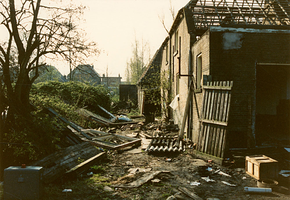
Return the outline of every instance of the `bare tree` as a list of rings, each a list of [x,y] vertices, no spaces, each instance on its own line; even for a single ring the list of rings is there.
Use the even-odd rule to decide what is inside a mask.
[[[55,0],[56,6],[42,3],[41,0],[12,0],[2,0],[0,3],[1,27],[5,27],[7,32],[8,38],[4,45],[0,45],[0,68],[3,72],[2,79],[2,89],[5,88],[7,93],[1,95],[12,114],[16,112],[23,115],[27,115],[30,111],[29,100],[29,94],[31,86],[34,81],[39,75],[38,68],[46,64],[43,61],[51,55],[58,55],[69,61],[72,59],[71,53],[74,59],[80,59],[92,53],[99,53],[95,43],[86,41],[74,22],[77,20],[79,15],[82,14],[84,8],[71,6],[67,8],[59,7]],[[11,56],[13,47],[15,47],[16,64],[19,68],[19,73],[15,85],[12,84],[11,76]],[[29,76],[31,71],[34,71],[33,76]]]
[[[167,33],[169,34],[169,30],[166,26],[165,21],[165,16],[164,14],[162,15],[158,15],[158,17],[162,25]],[[170,0],[170,9],[169,7],[170,14],[172,18],[173,21],[175,18],[175,10],[172,4],[172,1]]]
[[[130,75],[126,78],[133,84],[136,84],[146,68],[146,64],[150,59],[150,48],[148,43],[143,41],[143,38],[141,42],[141,44],[135,37],[135,40],[133,44],[132,45],[132,57],[131,57],[129,62],[127,62],[126,74]]]
[[[60,6],[62,1],[51,0],[42,2],[41,0],[0,0],[0,30],[6,30],[7,39],[0,44],[0,111],[1,115],[6,115],[0,117],[0,157],[1,155],[1,146],[4,133],[8,133],[18,128],[21,134],[23,127],[33,127],[32,117],[31,112],[32,108],[29,102],[29,96],[32,84],[39,75],[38,71],[39,67],[45,65],[45,59],[49,58],[53,55],[60,56],[65,60],[70,61],[71,59],[80,60],[91,54],[98,54],[99,52],[94,42],[89,42],[85,40],[84,34],[80,31],[76,25],[77,20],[80,20],[79,16],[83,13],[84,7],[71,5],[67,7]],[[17,75],[14,80],[12,75]],[[2,39],[6,37],[1,34]],[[16,121],[18,125],[15,127]]]

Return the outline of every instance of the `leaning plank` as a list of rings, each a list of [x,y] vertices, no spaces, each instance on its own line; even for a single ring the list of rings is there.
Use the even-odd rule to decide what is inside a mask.
[[[183,187],[178,187],[179,192],[180,191],[191,198],[195,200],[201,200],[203,199],[194,193],[188,190],[187,188]]]
[[[91,166],[97,162],[98,161],[99,161],[106,156],[106,153],[104,152],[102,152],[98,154],[97,155],[90,158],[76,166],[72,168],[68,171],[67,170],[66,174],[80,174],[86,170]]]
[[[131,121],[129,122],[114,122],[109,119],[106,118],[92,112],[82,108],[75,111],[82,116],[89,120],[97,123],[101,125],[102,126],[112,127],[125,125],[130,124],[137,124],[138,122]]]
[[[43,179],[45,183],[49,183],[54,181],[61,177],[62,176],[69,170],[73,168],[78,165],[80,161],[89,159],[90,158],[102,152],[88,142],[83,142],[80,144],[74,145],[61,150],[46,157],[41,160],[34,163],[32,164],[36,166],[41,166],[44,168]]]
[[[91,137],[87,135],[88,134],[82,132],[77,126],[70,122],[65,118],[61,116],[55,111],[51,108],[47,108],[48,111],[53,114],[57,117],[62,121],[73,128],[74,129],[79,132],[83,135],[88,139],[89,139],[90,141]]]

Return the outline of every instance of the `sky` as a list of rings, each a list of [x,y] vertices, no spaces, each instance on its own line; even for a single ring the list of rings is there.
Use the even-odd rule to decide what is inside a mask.
[[[160,20],[160,17],[164,19],[167,29],[170,29],[173,22],[170,9],[171,5],[174,10],[175,14],[191,0],[59,0],[62,1],[70,1],[77,5],[81,4],[87,8],[84,13],[82,23],[78,25],[85,31],[87,39],[91,40],[97,43],[101,53],[98,57],[91,57],[86,60],[86,63],[80,63],[83,64],[89,64],[94,66],[94,68],[101,76],[108,73],[109,76],[117,76],[120,74],[122,81],[126,81],[125,72],[127,63],[132,56],[132,46],[136,40],[140,43],[147,44],[148,54],[152,57],[159,48],[167,36],[167,34]],[[67,75],[69,72],[69,63],[60,61],[53,60],[46,63],[56,67],[63,75]],[[0,35],[3,36],[3,30],[0,28]],[[48,0],[54,2],[58,2],[58,0]]]
[[[167,35],[165,29],[160,21],[159,17],[164,18],[167,28],[170,29],[173,21],[170,10],[170,3],[174,9],[175,13],[189,2],[189,0],[170,0],[157,0],[81,0],[82,4],[87,7],[83,16],[85,20],[81,25],[87,34],[87,37],[97,43],[102,52],[98,57],[89,58],[85,64],[92,64],[97,72],[101,75],[106,74],[106,68],[108,71],[108,76],[116,76],[121,75],[123,81],[125,81],[125,74],[126,64],[132,55],[132,45],[136,39],[140,42],[147,43],[150,48],[150,55],[152,57],[161,45]],[[62,74],[69,74],[69,66],[67,63],[67,67],[57,67]]]

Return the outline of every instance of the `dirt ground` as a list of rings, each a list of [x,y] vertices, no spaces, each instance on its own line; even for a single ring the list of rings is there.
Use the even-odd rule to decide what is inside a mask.
[[[193,199],[182,192],[182,188],[186,188],[189,191],[196,194],[202,199],[218,198],[219,199],[264,199],[268,200],[277,199],[290,199],[290,195],[284,194],[280,192],[273,192],[270,194],[252,194],[244,192],[244,187],[257,187],[256,180],[247,175],[242,168],[230,169],[213,164],[209,165],[206,161],[197,158],[193,155],[186,152],[178,155],[170,156],[163,156],[149,155],[144,152],[135,154],[127,152],[119,154],[113,154],[109,155],[109,161],[101,164],[97,170],[91,170],[95,174],[90,177],[81,178],[77,181],[71,181],[63,180],[58,183],[49,185],[45,187],[45,194],[43,199],[137,199],[167,199],[174,194],[175,199]],[[141,178],[143,176],[158,171],[163,171],[147,182],[136,188],[116,187],[116,185],[125,185]],[[212,172],[219,169],[225,173],[229,174],[231,177]],[[207,182],[201,177],[208,177],[215,182]],[[130,172],[132,168],[140,169],[134,174]],[[63,189],[72,189],[72,192],[64,193]],[[225,185],[222,180],[234,185],[233,186]],[[210,172],[205,169],[214,169]],[[200,184],[195,186],[194,184]]]
[[[104,199],[130,199],[135,200],[146,199],[150,200],[197,199],[231,199],[245,199],[282,200],[290,199],[290,196],[286,187],[279,188],[268,194],[248,193],[244,192],[244,187],[257,187],[257,181],[253,178],[245,173],[244,168],[236,168],[230,165],[225,167],[207,161],[197,157],[192,149],[187,149],[180,153],[171,154],[167,153],[159,154],[149,154],[139,147],[121,151],[107,151],[107,159],[95,165],[76,179],[62,178],[56,182],[44,186],[44,191],[43,200],[50,200],[71,199],[75,200]],[[137,135],[143,131],[148,135],[152,135],[160,131],[160,125],[150,124],[145,127],[141,124],[134,127],[131,125],[117,130],[117,133],[126,135],[130,134]],[[185,193],[192,193],[190,194],[199,196],[194,199]],[[178,132],[171,132],[167,131],[168,134],[176,135]],[[219,172],[225,173],[226,175],[220,174]]]

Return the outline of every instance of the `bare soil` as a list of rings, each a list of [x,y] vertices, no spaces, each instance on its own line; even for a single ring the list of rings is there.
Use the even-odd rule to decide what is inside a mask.
[[[104,199],[132,199],[136,200],[143,199],[153,200],[180,199],[194,199],[184,193],[184,188],[198,196],[202,199],[210,199],[216,198],[221,200],[226,199],[238,199],[242,200],[251,199],[263,199],[267,200],[290,199],[290,196],[288,192],[287,185],[279,190],[275,189],[272,193],[268,194],[248,193],[244,192],[244,187],[257,187],[257,180],[246,174],[244,168],[235,168],[232,166],[224,167],[197,157],[192,149],[188,149],[182,153],[170,154],[149,154],[139,147],[121,151],[107,151],[107,160],[102,161],[102,163],[92,166],[91,169],[84,173],[76,179],[62,178],[55,183],[44,186],[44,191],[43,200],[50,200],[71,199],[75,200]],[[130,134],[135,135],[141,131],[151,136],[160,130],[160,125],[150,124],[145,127],[142,124],[134,127],[130,126],[119,129],[116,133],[126,135]],[[160,170],[160,173],[144,183],[140,182],[143,178]],[[208,182],[202,178],[207,177],[214,182]],[[219,171],[226,173],[229,176],[218,174]],[[178,133],[171,132],[167,134],[175,135]],[[65,193],[64,189],[72,189]],[[135,187],[133,183],[140,184]],[[227,183],[232,185],[226,185]]]
[[[102,172],[93,171],[93,177],[86,177],[73,181],[63,180],[58,183],[49,185],[45,187],[45,194],[43,199],[153,199],[166,199],[174,194],[176,199],[193,199],[180,191],[180,188],[185,188],[194,193],[203,199],[213,198],[224,199],[264,199],[268,200],[277,199],[290,199],[290,195],[275,191],[270,194],[252,194],[244,192],[244,187],[257,187],[257,181],[245,173],[244,169],[239,168],[231,169],[219,166],[220,165],[210,164],[203,160],[198,158],[191,154],[186,152],[176,155],[159,155],[149,155],[145,152],[135,154],[127,152],[117,153],[109,153],[109,161],[101,164]],[[114,185],[125,185],[141,178],[145,174],[149,174],[157,171],[164,171],[139,187],[133,188],[125,188],[114,187]],[[232,177],[225,176],[205,170],[211,168],[215,171],[219,169],[223,172],[228,174]],[[139,171],[134,174],[130,174],[131,168],[139,168]],[[208,177],[215,182],[207,182],[201,177]],[[62,189],[72,189],[72,192],[64,193]],[[221,181],[225,181],[236,186],[226,185]],[[201,183],[197,186],[192,185],[194,183]],[[105,191],[108,186],[111,191]]]

